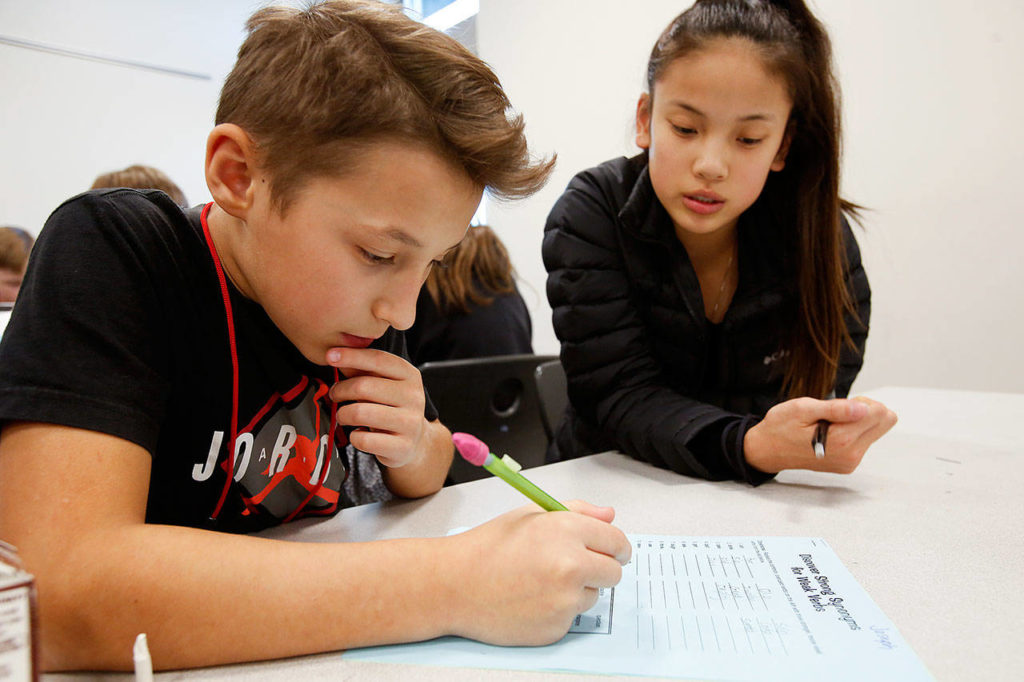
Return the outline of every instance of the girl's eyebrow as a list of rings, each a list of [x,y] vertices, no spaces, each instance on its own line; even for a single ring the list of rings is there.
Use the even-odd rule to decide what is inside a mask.
[[[706,114],[697,108],[685,102],[676,100],[669,101],[669,106],[671,106],[685,110],[698,116],[706,118]]]
[[[669,102],[669,106],[673,106],[682,109],[702,118],[707,118],[706,114],[697,108],[683,101],[674,100]],[[740,117],[737,120],[741,122],[758,121],[772,121],[776,118],[774,115],[766,113],[755,113]]]

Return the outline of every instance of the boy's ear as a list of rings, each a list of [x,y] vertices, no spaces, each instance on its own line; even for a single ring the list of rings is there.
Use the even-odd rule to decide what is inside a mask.
[[[650,149],[651,139],[650,129],[651,127],[651,99],[648,93],[642,93],[638,101],[636,115],[636,127],[637,131],[635,140],[637,145],[641,148],[646,149]]]
[[[255,186],[254,177],[257,170],[254,153],[254,146],[246,131],[234,124],[219,124],[208,135],[206,154],[205,171],[206,181],[212,197],[219,207],[231,215],[244,220],[253,203],[253,194]]]
[[[794,131],[794,125],[791,121],[787,126],[787,129],[778,151],[770,167],[770,170],[777,172],[782,170],[785,166],[785,162],[793,139]]]

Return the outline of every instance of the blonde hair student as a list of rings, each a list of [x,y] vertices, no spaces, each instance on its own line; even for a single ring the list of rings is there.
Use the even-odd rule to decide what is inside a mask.
[[[123,169],[100,174],[96,177],[90,189],[125,187],[141,189],[157,189],[164,192],[180,206],[187,206],[188,202],[183,192],[178,185],[174,182],[162,171],[154,167],[138,164],[134,164]]]
[[[870,444],[891,428],[897,418],[885,406],[865,398],[845,399],[862,364],[870,312],[870,290],[854,236],[844,216],[857,208],[839,197],[840,110],[827,33],[801,0],[699,0],[670,23],[652,49],[647,68],[647,91],[640,95],[636,113],[638,156],[612,160],[577,175],[549,214],[543,246],[555,330],[560,339],[572,406],[558,433],[556,458],[562,459],[613,448],[686,475],[761,483],[785,468],[803,468],[845,473],[855,470]],[[818,423],[831,423],[824,457],[816,457],[812,443]]]
[[[360,543],[294,543],[243,534],[296,519],[324,517],[362,501],[429,495],[441,488],[452,459],[452,440],[424,393],[420,374],[404,355],[402,331],[412,325],[417,295],[432,266],[461,241],[485,189],[509,198],[529,195],[544,183],[552,164],[529,155],[522,126],[492,71],[456,41],[405,16],[400,7],[376,2],[332,0],[303,8],[267,7],[253,14],[206,143],[205,174],[213,202],[185,210],[161,192],[118,189],[89,191],[58,206],[40,234],[24,291],[0,347],[0,537],[16,545],[38,585],[43,663],[46,669],[131,669],[134,636],[146,632],[156,668],[178,668],[288,656],[453,634],[501,644],[542,644],[562,638],[576,614],[595,603],[597,588],[615,584],[631,551],[626,537],[611,524],[613,510],[577,502],[573,512],[549,513],[525,506],[457,536]],[[492,584],[515,584],[516,590],[493,590]]]
[[[17,298],[28,262],[30,252],[34,243],[34,237],[24,229],[12,226],[1,226],[0,231],[0,302],[13,302]]]

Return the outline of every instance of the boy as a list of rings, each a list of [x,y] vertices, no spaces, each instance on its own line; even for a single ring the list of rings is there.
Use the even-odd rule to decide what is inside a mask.
[[[520,119],[507,117],[508,103],[491,71],[452,40],[409,19],[393,6],[338,0],[303,9],[266,8],[253,15],[235,67],[226,81],[206,153],[206,178],[214,203],[184,212],[161,193],[120,189],[86,193],[60,206],[45,227],[0,355],[0,537],[17,545],[38,583],[44,668],[51,669],[129,669],[134,636],[147,631],[156,666],[176,669],[458,634],[496,643],[539,645],[562,637],[574,615],[595,602],[596,588],[615,584],[631,550],[608,509],[577,504],[579,515],[516,510],[459,536],[350,544],[297,544],[235,534],[304,516],[330,514],[351,503],[389,493],[412,498],[439,490],[453,454],[449,434],[426,404],[419,374],[404,358],[401,330],[412,324],[417,294],[431,266],[461,240],[485,186],[504,196],[525,196],[542,185],[551,164],[530,165]],[[496,581],[517,584],[513,595],[489,588]]]

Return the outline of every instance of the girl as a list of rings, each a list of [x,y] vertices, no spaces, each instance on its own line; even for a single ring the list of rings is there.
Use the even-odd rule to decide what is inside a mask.
[[[478,225],[469,229],[460,244],[445,257],[446,265],[432,269],[417,300],[415,324],[405,332],[408,353],[413,364],[418,366],[428,362],[512,354],[532,354],[532,325],[527,307],[515,284],[515,273],[505,246],[488,225]]]
[[[801,468],[847,473],[856,468],[869,445],[891,428],[897,417],[881,404],[864,398],[844,399],[861,366],[870,310],[870,292],[856,242],[841,212],[856,209],[839,197],[839,110],[828,35],[801,0],[699,0],[670,24],[652,50],[647,71],[648,91],[640,96],[636,114],[639,157],[616,159],[576,175],[548,217],[543,248],[549,296],[569,384],[570,406],[550,457],[562,459],[613,448],[684,474],[713,479],[735,478],[757,484],[786,468]],[[831,422],[824,457],[815,457],[812,442],[818,422]]]

